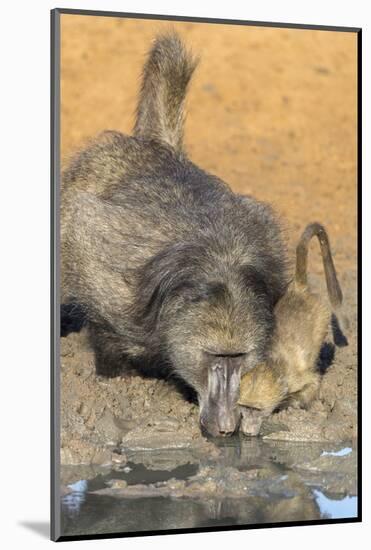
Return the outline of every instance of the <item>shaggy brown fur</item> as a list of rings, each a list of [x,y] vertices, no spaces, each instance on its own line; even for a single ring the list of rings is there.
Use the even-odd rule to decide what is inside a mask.
[[[105,132],[74,158],[63,174],[61,216],[61,253],[62,301],[65,313],[72,303],[74,311],[83,310],[95,353],[97,373],[113,376],[128,367],[137,367],[153,376],[168,375],[181,380],[196,390],[199,401],[201,425],[212,435],[229,434],[236,429],[239,419],[237,403],[241,375],[252,369],[266,358],[274,326],[273,308],[287,286],[286,252],[277,218],[269,206],[254,199],[234,194],[224,182],[194,165],[186,156],[182,146],[184,97],[196,63],[176,35],[165,35],[155,40],[144,69],[134,136],[127,136],[117,132]],[[214,400],[219,387],[220,399]]]
[[[250,435],[258,435],[263,419],[270,415],[284,400],[288,404],[306,407],[311,403],[318,391],[320,376],[316,367],[319,354],[329,326],[332,312],[330,306],[320,297],[310,291],[307,282],[307,258],[309,241],[314,235],[318,237],[321,247],[329,297],[333,310],[338,311],[342,301],[342,296],[331,254],[327,233],[321,225],[316,223],[308,226],[304,232],[297,247],[297,258],[295,278],[275,308],[276,326],[271,354],[268,361],[259,365],[252,371],[244,375],[241,381],[239,402],[242,414],[241,430]]]

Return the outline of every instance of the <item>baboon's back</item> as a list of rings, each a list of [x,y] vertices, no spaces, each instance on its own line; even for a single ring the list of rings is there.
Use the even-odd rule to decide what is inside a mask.
[[[73,158],[63,175],[61,220],[62,262],[62,299],[83,304],[91,318],[107,323],[122,335],[131,335],[129,315],[138,286],[137,282],[141,270],[166,247],[175,243],[192,243],[203,248],[204,271],[210,277],[226,276],[241,265],[251,264],[265,281],[274,303],[281,295],[287,283],[285,252],[278,221],[270,207],[253,199],[234,194],[224,182],[200,169],[187,159],[182,147],[184,119],[184,98],[195,64],[177,37],[167,36],[156,40],[145,66],[134,136],[126,136],[118,132],[104,132]]]

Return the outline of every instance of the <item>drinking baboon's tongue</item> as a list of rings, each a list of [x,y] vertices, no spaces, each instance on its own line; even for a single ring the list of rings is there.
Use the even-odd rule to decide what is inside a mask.
[[[237,404],[239,393],[241,370],[241,364],[238,357],[230,356],[215,356],[212,360],[208,368],[208,387],[206,399],[201,403],[200,420],[202,426],[210,435],[217,436],[224,436],[231,435],[237,428],[239,418],[239,414]]]

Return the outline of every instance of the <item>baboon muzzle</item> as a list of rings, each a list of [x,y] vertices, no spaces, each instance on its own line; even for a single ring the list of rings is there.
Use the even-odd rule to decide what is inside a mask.
[[[240,359],[243,354],[235,354],[233,355],[216,355],[210,358],[210,364],[208,367],[208,382],[207,397],[201,408],[200,420],[201,424],[210,435],[217,436],[227,436],[233,434],[236,430],[238,426],[240,414],[237,404],[239,393],[241,373],[241,363]]]

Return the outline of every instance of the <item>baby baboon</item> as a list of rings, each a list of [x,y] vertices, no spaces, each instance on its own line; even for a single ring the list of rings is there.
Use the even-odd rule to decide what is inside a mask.
[[[319,373],[316,367],[321,347],[327,332],[332,313],[328,304],[320,297],[309,290],[307,279],[307,259],[309,242],[313,236],[317,236],[320,244],[329,297],[334,313],[338,312],[342,302],[342,293],[337,278],[326,231],[322,225],[314,223],[307,226],[299,242],[296,252],[296,273],[285,294],[278,302],[275,308],[276,324],[271,352],[268,361],[259,365],[252,371],[245,374],[241,381],[239,404],[241,405],[241,430],[248,435],[258,435],[263,419],[270,415],[282,402],[304,406],[309,405],[316,395],[319,387]]]
[[[116,132],[105,132],[75,157],[64,172],[61,193],[61,252],[62,304],[78,304],[84,311],[92,345],[95,351],[97,373],[113,376],[127,367],[139,365],[155,376],[165,366],[174,377],[184,381],[198,393],[201,426],[214,435],[227,435],[236,430],[239,420],[238,401],[240,376],[265,360],[274,326],[273,309],[288,284],[286,253],[278,220],[270,207],[252,198],[236,195],[224,182],[194,165],[187,157],[183,147],[184,99],[196,63],[177,35],[171,34],[156,38],[145,65],[133,137]]]

